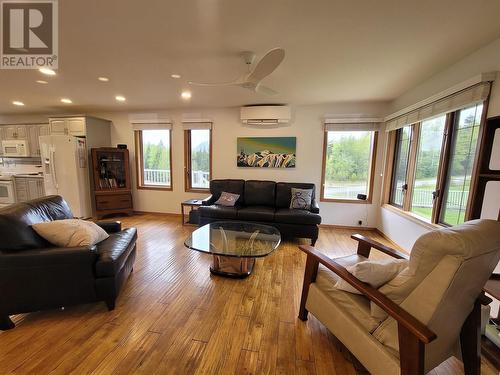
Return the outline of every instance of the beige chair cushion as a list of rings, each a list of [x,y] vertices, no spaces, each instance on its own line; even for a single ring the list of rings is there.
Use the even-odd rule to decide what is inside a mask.
[[[410,294],[439,263],[447,255],[455,256],[463,260],[469,259],[499,249],[500,243],[500,222],[492,220],[473,220],[458,226],[432,231],[423,235],[417,240],[412,248],[408,267],[390,281],[378,289],[388,297],[400,305]],[[371,314],[375,319],[382,320],[388,316],[379,306],[371,303]]]
[[[59,247],[68,247],[91,246],[108,238],[109,236],[101,227],[90,221],[75,219],[67,219],[63,220],[58,220],[33,224],[32,227],[39,235],[52,244]]]
[[[351,266],[346,267],[347,271],[360,280],[370,285],[375,288],[378,288],[392,279],[408,266],[408,261],[405,259],[385,258],[387,259],[373,260],[366,260]],[[339,281],[334,285],[337,289],[356,294],[363,294],[353,287],[346,281],[340,278]]]
[[[310,285],[306,306],[307,310],[325,325],[363,364],[372,374],[399,375],[399,359],[390,352],[385,346],[372,336],[371,332],[378,326],[379,322],[370,317],[368,299],[360,295],[354,294],[338,290],[334,286],[338,279],[335,274],[320,265],[316,281]],[[334,259],[345,267],[367,259],[356,255]]]
[[[327,295],[329,299],[337,305],[339,309],[343,310],[349,315],[361,326],[368,332],[373,332],[379,325],[381,321],[371,317],[369,300],[364,296],[343,291],[338,289],[335,285],[340,279],[336,274],[324,267],[320,265],[315,283],[318,289]],[[336,259],[334,260],[344,266],[352,265],[361,260],[366,260],[366,258],[355,255]]]

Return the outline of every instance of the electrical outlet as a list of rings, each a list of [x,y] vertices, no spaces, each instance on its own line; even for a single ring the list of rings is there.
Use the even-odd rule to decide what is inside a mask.
[[[362,220],[359,220],[358,223],[358,225],[362,225],[363,224]]]

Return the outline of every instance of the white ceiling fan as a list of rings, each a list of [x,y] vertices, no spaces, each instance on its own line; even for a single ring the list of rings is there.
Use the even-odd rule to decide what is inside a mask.
[[[249,68],[249,72],[234,81],[221,83],[211,83],[189,82],[189,84],[197,86],[208,86],[212,87],[229,86],[236,86],[244,88],[267,95],[277,95],[276,91],[260,84],[262,80],[273,72],[282,62],[285,56],[285,50],[281,48],[274,48],[267,52],[260,60],[253,69],[250,68],[255,58],[255,53],[251,52],[243,52],[242,57]]]

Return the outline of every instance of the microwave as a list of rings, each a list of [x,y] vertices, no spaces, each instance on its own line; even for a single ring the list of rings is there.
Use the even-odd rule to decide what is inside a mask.
[[[25,140],[3,140],[2,145],[3,157],[26,157],[30,156],[28,142]]]

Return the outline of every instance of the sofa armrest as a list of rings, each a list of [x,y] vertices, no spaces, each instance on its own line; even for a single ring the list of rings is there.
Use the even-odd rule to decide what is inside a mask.
[[[113,233],[120,232],[122,229],[122,225],[120,221],[98,221],[94,223],[96,224],[103,229],[108,233]]]
[[[77,264],[84,263],[91,264],[95,263],[97,256],[96,246],[89,247],[86,246],[82,247],[60,248],[59,247],[43,248],[20,251],[12,252],[4,252],[0,253],[0,268],[12,267],[19,268],[53,266],[69,264]]]
[[[398,327],[403,329],[413,336],[419,341],[425,344],[429,343],[436,339],[436,334],[416,318],[404,309],[375,288],[363,282],[350,273],[341,265],[311,246],[305,246],[303,245],[298,247],[307,254],[307,259],[306,263],[310,264],[309,268],[317,268],[319,264],[323,265],[348,283],[360,292],[371,301],[381,307],[384,311],[398,322]],[[316,272],[313,270],[308,272],[312,276],[310,281],[314,282]],[[306,275],[308,275],[306,267]],[[304,279],[304,284],[307,282]],[[307,299],[307,295],[304,297]]]
[[[318,214],[320,211],[319,205],[315,198],[311,201],[311,205],[310,212]]]
[[[384,245],[376,241],[366,237],[359,234],[355,234],[350,237],[358,242],[358,248],[357,253],[368,258],[370,253],[371,247],[381,252],[393,257],[397,259],[404,259],[408,260],[409,256],[403,253]]]
[[[201,199],[202,205],[203,206],[209,206],[215,203],[216,200],[214,196],[212,195],[210,195],[210,196],[202,200]]]

